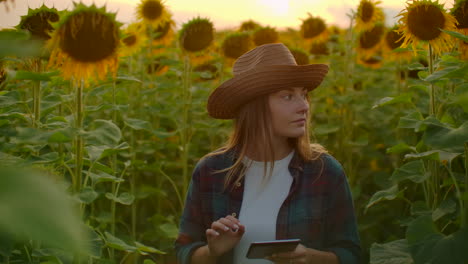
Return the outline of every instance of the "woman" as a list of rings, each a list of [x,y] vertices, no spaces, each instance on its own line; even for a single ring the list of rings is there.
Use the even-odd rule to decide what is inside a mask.
[[[234,119],[234,131],[227,143],[223,148],[208,154],[199,161],[194,169],[175,246],[179,263],[213,263],[359,263],[360,245],[350,190],[342,166],[318,144],[310,144],[308,135],[309,113],[308,93],[320,84],[328,71],[328,66],[323,64],[297,65],[292,54],[282,43],[259,46],[238,58],[233,67],[234,77],[222,84],[211,93],[207,106],[209,116],[220,119]],[[299,238],[301,242],[294,251],[274,254],[264,259],[246,259],[246,252],[251,242]]]

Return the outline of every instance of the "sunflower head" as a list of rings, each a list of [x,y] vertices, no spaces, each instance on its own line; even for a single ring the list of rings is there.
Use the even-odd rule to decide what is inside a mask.
[[[379,23],[369,30],[364,31],[360,33],[358,41],[358,50],[362,57],[367,58],[373,55],[381,46],[382,39],[385,31],[383,23]]]
[[[6,79],[7,75],[6,76],[6,72],[1,61],[0,62],[0,88],[1,86]]]
[[[252,20],[248,20],[243,22],[242,23],[240,27],[239,31],[243,32],[246,31],[254,31],[259,28],[260,28],[260,24]]]
[[[205,63],[195,66],[193,69],[194,72],[199,74],[199,78],[201,81],[212,80],[217,78],[219,74],[219,71],[217,66],[210,62],[205,62]]]
[[[143,21],[147,24],[153,27],[157,27],[163,23],[170,20],[170,15],[162,1],[158,0],[142,0],[137,8],[137,17]]]
[[[309,57],[306,51],[303,50],[299,48],[290,48],[290,50],[295,59],[296,63],[299,65],[305,65],[309,64]]]
[[[315,42],[311,44],[309,52],[315,56],[317,56],[328,55],[329,53],[327,42]]]
[[[453,15],[457,21],[458,23],[457,28],[460,29],[464,29],[468,28],[468,0],[460,0],[455,3],[455,4],[451,10],[451,15]]]
[[[368,56],[362,57],[361,55],[358,59],[358,64],[362,65],[368,68],[376,69],[381,67],[382,65],[382,58],[381,56],[373,55],[372,56]]]
[[[162,61],[167,59],[167,56],[160,56],[156,58],[153,61],[147,65],[147,73],[150,74],[161,75],[167,72],[169,68],[169,66],[163,63],[164,62]]]
[[[253,36],[253,40],[256,46],[260,46],[261,45],[271,43],[275,43],[279,40],[279,35],[275,28],[273,28],[268,26],[266,27],[261,27],[254,31]]]
[[[385,51],[383,54],[385,60],[396,61],[401,61],[402,60],[407,61],[411,59],[411,55],[406,51],[396,51],[397,48],[400,48],[403,42],[401,33],[397,32],[397,25],[396,25],[391,28],[387,30],[384,36],[383,43],[383,48]]]
[[[152,39],[155,44],[160,44],[169,45],[173,39],[174,35],[174,31],[175,23],[173,19],[172,21],[172,16],[170,13],[169,18],[169,19],[158,26],[154,28],[150,29],[148,29],[148,35],[150,35]]]
[[[35,9],[28,9],[28,15],[22,16],[19,25],[16,26],[17,29],[21,29],[29,31],[33,37],[38,38],[36,39],[46,40],[50,39],[50,34],[54,28],[50,23],[55,23],[59,21],[59,15],[58,11],[54,8],[49,8],[43,5],[39,8]]]
[[[252,41],[250,36],[249,33],[245,32],[234,32],[227,36],[224,40],[222,44],[222,48],[223,54],[227,57],[232,59],[236,59],[246,52],[250,49],[252,45]]]
[[[212,22],[207,18],[203,18],[197,17],[182,25],[179,35],[179,41],[181,46],[184,51],[191,52],[197,52],[205,49],[209,47],[213,43],[214,37],[214,27]]]
[[[303,38],[307,40],[312,40],[323,41],[327,36],[327,28],[325,22],[322,18],[318,17],[313,17],[310,13],[307,19],[303,20],[300,31]]]
[[[453,42],[448,34],[444,33],[440,29],[448,30],[452,31],[456,30],[456,19],[451,15],[446,12],[442,4],[439,4],[438,1],[424,0],[416,0],[407,3],[407,7],[399,13],[399,27],[397,32],[403,35],[403,40],[402,47],[406,47],[410,44],[412,44],[414,52],[416,52],[416,46],[420,41],[429,43],[433,47],[436,54],[439,54],[444,51],[449,50],[453,47]]]
[[[49,63],[50,66],[56,66],[61,68],[66,79],[75,78],[77,81],[82,79],[86,81],[90,78],[104,79],[108,71],[116,75],[117,67],[117,54],[120,44],[119,29],[121,24],[115,20],[115,15],[106,11],[105,7],[97,8],[94,4],[91,6],[87,6],[81,3],[75,4],[74,10],[62,18],[52,36],[49,42],[52,52]]]
[[[131,23],[124,31],[123,37],[121,39],[121,52],[118,54],[121,56],[126,56],[131,55],[139,51],[143,48],[146,43],[147,39],[146,35],[144,31],[145,29],[143,25],[139,23]]]
[[[376,23],[380,22],[384,22],[384,17],[382,9],[376,6],[381,3],[380,1],[368,0],[361,0],[356,14],[356,23],[355,28],[358,32],[371,29]]]

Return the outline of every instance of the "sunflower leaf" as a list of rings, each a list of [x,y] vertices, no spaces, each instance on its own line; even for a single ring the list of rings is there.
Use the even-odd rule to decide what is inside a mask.
[[[463,40],[463,41],[468,42],[468,35],[465,35],[458,32],[452,31],[441,29],[440,30],[456,38]]]

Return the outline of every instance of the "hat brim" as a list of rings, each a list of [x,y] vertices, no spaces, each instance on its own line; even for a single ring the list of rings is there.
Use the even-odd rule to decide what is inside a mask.
[[[239,74],[224,82],[212,92],[208,99],[207,109],[210,116],[219,119],[231,119],[235,118],[240,107],[256,97],[277,91],[294,87],[303,87],[310,91],[318,87],[321,83],[328,72],[329,68],[327,64],[311,64],[307,65],[273,65],[257,67],[250,71]]]

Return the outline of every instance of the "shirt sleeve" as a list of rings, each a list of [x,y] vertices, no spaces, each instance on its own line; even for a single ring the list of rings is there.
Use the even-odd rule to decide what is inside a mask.
[[[186,198],[183,213],[180,220],[179,233],[177,238],[174,244],[177,258],[179,263],[184,264],[189,264],[193,253],[196,249],[207,244],[206,242],[205,229],[203,225],[201,211],[200,191],[199,186],[201,162],[199,162],[196,166],[193,172]]]
[[[325,226],[326,230],[325,243],[327,250],[335,253],[339,259],[341,264],[356,264],[360,263],[361,254],[361,250],[357,224],[354,210],[354,206],[350,189],[346,176],[342,167],[337,161],[332,158],[331,174],[335,177],[333,183],[327,208]]]

